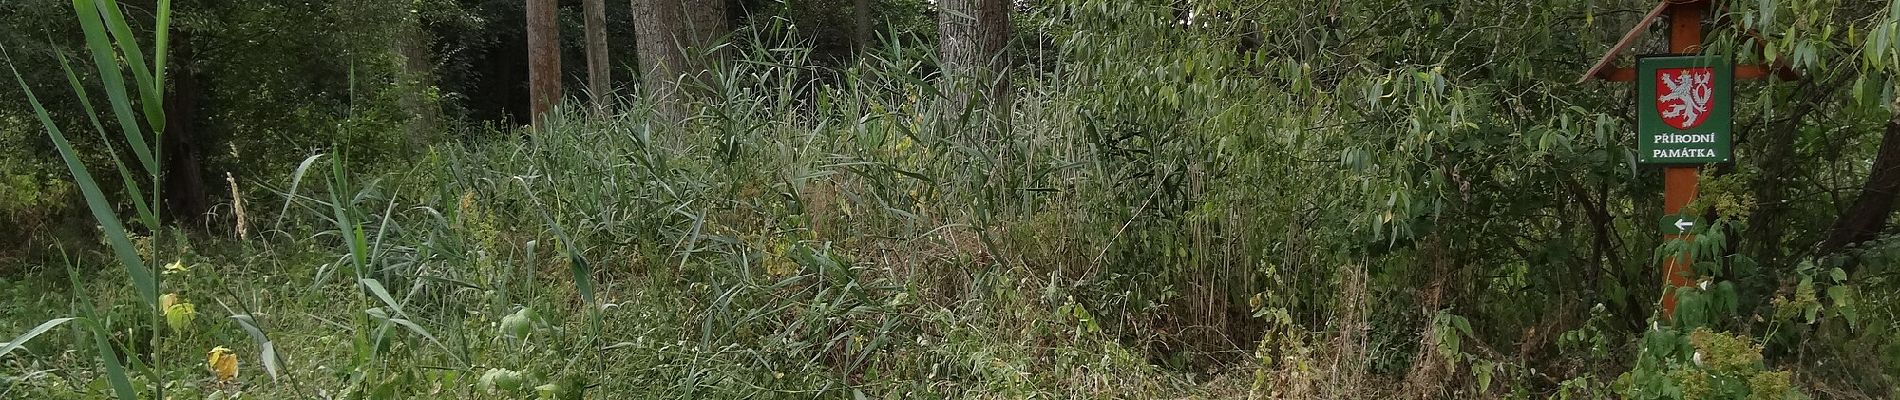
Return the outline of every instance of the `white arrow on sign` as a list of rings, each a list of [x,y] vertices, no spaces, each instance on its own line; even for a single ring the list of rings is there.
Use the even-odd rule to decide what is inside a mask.
[[[1673,225],[1680,231],[1687,231],[1695,225],[1693,221],[1683,218],[1679,218]]]

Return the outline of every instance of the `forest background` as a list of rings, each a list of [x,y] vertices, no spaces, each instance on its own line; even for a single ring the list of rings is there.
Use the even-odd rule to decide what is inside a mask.
[[[1893,399],[1900,367],[1899,237],[1889,225],[1900,186],[1900,2],[1863,0],[1711,1],[1702,50],[1746,64],[1779,65],[1799,75],[1735,85],[1736,162],[1705,168],[1693,211],[1710,225],[1692,242],[1662,240],[1661,173],[1635,163],[1633,86],[1577,79],[1657,3],[1638,0],[1170,0],[636,0],[632,1],[316,0],[302,2],[7,0],[0,8],[0,47],[15,83],[0,87],[0,253],[0,335],[0,391],[7,398],[1327,398]],[[1661,259],[1694,253],[1693,288],[1663,287]],[[1659,22],[1614,62],[1666,50]],[[1673,289],[1679,310],[1661,316],[1658,299]]]

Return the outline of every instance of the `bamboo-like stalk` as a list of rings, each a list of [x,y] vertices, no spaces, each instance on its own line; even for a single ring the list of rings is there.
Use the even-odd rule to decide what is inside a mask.
[[[115,152],[110,157],[119,170],[125,189],[138,214],[138,221],[153,235],[152,242],[161,244],[165,230],[160,224],[159,192],[162,175],[158,161],[162,155],[156,145],[165,120],[162,108],[164,84],[162,79],[170,9],[169,1],[160,0],[154,64],[148,65],[141,49],[115,0],[73,0],[73,10],[85,35],[85,41],[124,141],[132,148],[137,164],[149,179],[152,190],[148,201],[131,171]],[[81,160],[80,156],[29,87],[9,58],[9,69],[25,94],[37,118],[59,152],[94,217],[98,222],[117,260],[126,271],[140,300],[153,309],[148,315],[154,341],[158,339],[162,310],[158,310],[161,278],[150,265],[156,263],[156,252],[149,261],[133,244],[131,236],[101,186]],[[106,337],[106,327],[90,317],[92,305],[77,307],[86,316],[52,320],[6,344],[9,351],[62,322],[77,320],[92,330],[110,382],[116,395],[125,400],[138,398],[127,372]],[[87,111],[92,127],[103,137],[109,136],[93,114],[88,91],[62,55],[58,58],[70,84]],[[134,99],[128,91],[123,76],[127,69],[132,70],[139,111],[134,111]],[[163,385],[153,385],[152,390],[155,398],[165,398]],[[153,377],[150,365],[134,363]],[[153,360],[161,358],[157,346],[153,346]],[[148,141],[147,128],[154,132]],[[141,118],[148,126],[139,125]]]

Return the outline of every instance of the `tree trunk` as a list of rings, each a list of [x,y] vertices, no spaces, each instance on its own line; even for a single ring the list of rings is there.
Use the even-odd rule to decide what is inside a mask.
[[[556,105],[562,101],[561,74],[558,24],[557,19],[557,2],[553,0],[527,0],[526,15],[529,67],[530,114],[533,126],[540,129],[545,127],[547,113]]]
[[[871,0],[854,0],[855,43],[859,51],[865,51],[871,48],[874,26],[872,22],[871,7]]]
[[[677,0],[633,0],[632,7],[635,14],[636,48],[639,54],[640,77],[645,96],[653,105],[658,116],[666,120],[677,120],[683,113],[683,108],[677,105],[678,78],[685,65],[685,55],[677,41],[683,31],[682,22],[679,17]]]
[[[1748,217],[1749,237],[1745,239],[1755,250],[1755,261],[1760,265],[1782,265],[1782,259],[1785,255],[1783,243],[1787,235],[1788,224],[1784,220],[1793,209],[1789,194],[1788,177],[1795,175],[1796,140],[1808,114],[1814,111],[1837,86],[1838,82],[1820,83],[1809,81],[1797,85],[1788,100],[1796,106],[1786,114],[1785,119],[1771,124],[1758,138],[1760,156],[1753,159],[1760,173],[1751,183],[1758,207]]]
[[[691,35],[691,40],[686,47],[695,55],[711,51],[722,53],[724,51],[714,51],[714,47],[728,31],[727,9],[725,0],[677,0],[682,4],[680,10],[686,15]],[[698,60],[689,57],[689,61],[697,61],[699,69],[710,69],[719,58],[712,54],[707,54],[706,58]]]
[[[606,29],[605,8],[604,0],[584,0],[586,53],[587,59],[589,85],[588,89],[590,97],[597,113],[604,114],[607,107],[608,96],[611,89],[611,77]]]
[[[205,182],[201,148],[203,143],[197,131],[198,100],[202,91],[198,74],[192,65],[195,58],[189,33],[180,31],[173,34],[170,55],[174,66],[171,70],[172,89],[167,92],[164,107],[166,118],[162,140],[164,164],[163,193],[164,205],[171,219],[182,225],[197,225],[209,209],[209,191]]]
[[[959,113],[970,107],[972,101],[983,102],[995,106],[1006,106],[1008,99],[1007,58],[1005,50],[1010,33],[1009,0],[940,0],[938,18],[940,32],[939,55],[942,70],[954,91],[951,100],[951,112]]]
[[[1848,245],[1874,239],[1880,235],[1892,213],[1895,195],[1900,193],[1900,116],[1886,124],[1878,152],[1861,192],[1851,208],[1837,220],[1822,247],[1822,254],[1837,252]]]
[[[399,102],[403,108],[411,114],[408,123],[408,145],[414,150],[431,143],[438,125],[440,110],[435,99],[424,96],[435,85],[434,74],[435,62],[430,50],[431,42],[429,34],[422,25],[420,18],[412,15],[406,26],[395,44],[397,55],[401,58],[404,73],[401,79],[401,92]]]
[[[705,72],[720,55],[707,52],[726,31],[725,4],[724,0],[632,0],[632,6],[635,14],[636,46],[639,56],[642,84],[647,98],[652,101],[657,115],[662,119],[676,124],[684,120],[686,110],[683,102],[682,83],[706,78]]]

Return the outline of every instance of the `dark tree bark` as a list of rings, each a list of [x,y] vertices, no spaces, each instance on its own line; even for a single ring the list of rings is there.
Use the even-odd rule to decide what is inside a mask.
[[[870,48],[872,42],[874,26],[872,22],[872,15],[871,0],[854,0],[854,15],[855,28],[854,32],[855,36],[855,43],[859,51],[864,51]]]
[[[611,77],[606,29],[606,17],[604,0],[584,0],[586,53],[587,59],[589,85],[588,89],[590,97],[597,113],[604,113],[611,85]]]
[[[528,0],[526,7],[526,18],[529,61],[529,79],[530,111],[532,123],[537,129],[544,127],[547,112],[562,101],[561,74],[558,24],[557,17],[558,3],[553,0]]]
[[[642,75],[640,79],[646,95],[652,101],[660,118],[676,123],[683,120],[685,115],[684,96],[681,92],[682,83],[707,78],[705,73],[721,56],[715,52],[709,52],[726,31],[726,6],[724,0],[632,0],[635,17],[636,43]]]
[[[969,107],[971,101],[985,101],[992,105],[1007,105],[1009,82],[1007,78],[1008,59],[1005,50],[1010,35],[1009,0],[940,0],[938,20],[940,32],[939,57],[945,77],[949,78],[954,91],[951,106],[955,113]]]
[[[1839,217],[1822,247],[1823,254],[1837,252],[1848,245],[1874,239],[1880,235],[1892,214],[1895,196],[1900,193],[1900,119],[1892,119],[1886,124],[1876,157],[1860,194],[1847,212]]]
[[[163,165],[163,194],[164,206],[172,220],[186,226],[195,225],[203,220],[205,213],[209,210],[210,196],[204,176],[202,149],[203,140],[197,131],[198,100],[202,93],[198,74],[192,64],[194,54],[189,33],[180,31],[173,34],[170,51],[172,88],[165,95],[164,111],[166,118],[162,139]]]

